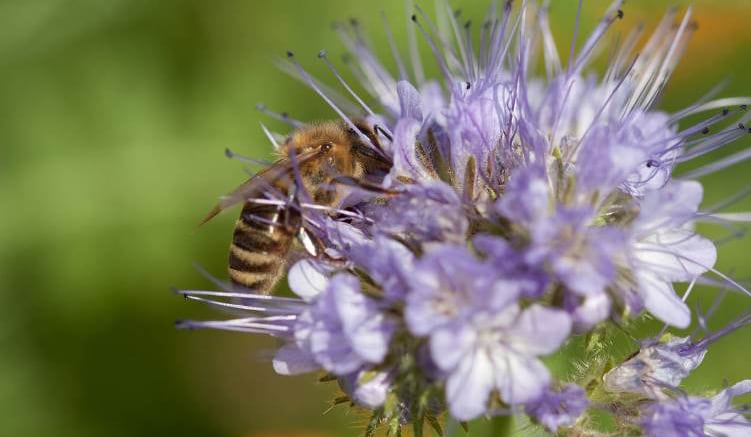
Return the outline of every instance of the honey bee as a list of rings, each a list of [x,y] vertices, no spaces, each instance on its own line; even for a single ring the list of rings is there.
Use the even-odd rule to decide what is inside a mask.
[[[245,202],[235,226],[229,253],[229,275],[231,282],[262,294],[269,294],[285,272],[293,241],[305,231],[300,208],[291,206],[303,191],[309,202],[334,208],[341,201],[347,182],[377,185],[390,170],[392,162],[383,151],[377,134],[380,129],[377,125],[372,128],[365,122],[356,120],[352,122],[357,129],[350,128],[344,121],[325,122],[303,126],[294,131],[279,148],[281,158],[223,197],[201,223],[206,222],[230,206]],[[260,202],[249,200],[258,198],[272,200],[277,202]],[[281,198],[289,199],[282,205],[278,203]]]

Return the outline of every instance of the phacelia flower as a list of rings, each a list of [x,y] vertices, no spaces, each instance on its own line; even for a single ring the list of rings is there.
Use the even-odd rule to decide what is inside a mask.
[[[751,423],[746,416],[747,412],[734,406],[732,402],[735,397],[751,392],[751,380],[745,380],[723,390],[712,398],[706,398],[686,396],[660,401],[648,406],[641,421],[641,425],[646,435],[653,437],[681,437],[685,436],[738,437],[749,435],[751,431]]]
[[[586,409],[589,404],[584,390],[578,386],[573,384],[565,385],[560,391],[549,390],[533,402],[526,406],[526,412],[530,414],[538,422],[542,424],[550,431],[556,432],[559,427],[566,426],[572,426],[578,418]]]
[[[410,19],[409,56],[406,60],[387,23],[384,35],[394,57],[394,72],[379,59],[357,20],[335,26],[349,52],[346,63],[362,87],[351,87],[324,50],[318,54],[345,94],[312,77],[291,52],[282,68],[304,82],[338,114],[354,151],[391,167],[374,175],[355,165],[352,174],[333,174],[334,200],[314,202],[306,195],[301,170],[293,159],[283,178],[297,188],[281,197],[272,180],[262,197],[243,200],[291,209],[302,218],[295,231],[302,250],[292,249],[287,282],[296,297],[262,296],[232,285],[220,291],[187,290],[186,297],[243,313],[231,320],[182,323],[185,327],[212,328],[271,335],[281,342],[272,364],[279,374],[323,372],[323,380],[337,380],[351,405],[372,411],[366,434],[384,425],[392,437],[410,423],[419,436],[425,423],[440,431],[442,412],[459,421],[494,415],[524,414],[553,433],[566,426],[576,435],[645,433],[649,435],[740,435],[749,431],[743,411],[730,404],[733,397],[751,391],[747,380],[711,398],[685,396],[679,385],[704,359],[712,342],[749,323],[747,315],[710,334],[703,317],[685,302],[697,283],[751,293],[715,267],[717,247],[695,229],[699,221],[729,225],[748,221],[751,213],[721,213],[730,201],[702,210],[704,190],[699,179],[751,158],[748,148],[716,160],[713,153],[749,134],[748,98],[702,100],[673,114],[655,108],[692,32],[692,10],[668,12],[642,47],[638,30],[609,52],[610,64],[601,75],[592,66],[610,31],[624,15],[622,1],[616,0],[585,40],[574,42],[566,62],[561,59],[550,26],[547,4],[495,2],[478,28],[442,5],[437,22],[417,7]],[[633,322],[650,316],[666,324],[662,333],[639,341],[639,351],[621,360],[608,342],[614,332],[632,332]],[[551,370],[542,357],[557,354],[576,363],[577,371],[563,376]],[[418,32],[437,65],[438,77],[426,78],[418,46]],[[668,328],[686,328],[694,321],[705,331],[704,337],[663,335]],[[598,429],[591,412],[614,415],[614,429]],[[305,123],[263,109],[296,129]],[[274,144],[293,133],[274,133],[263,127]],[[700,122],[688,123],[688,118],[708,113]],[[693,168],[683,172],[682,164],[694,161]],[[365,89],[370,96],[357,95],[355,88]]]

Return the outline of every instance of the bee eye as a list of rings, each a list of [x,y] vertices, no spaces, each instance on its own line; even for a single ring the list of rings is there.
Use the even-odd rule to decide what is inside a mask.
[[[331,143],[325,143],[321,145],[321,149],[323,152],[327,152],[333,147]]]

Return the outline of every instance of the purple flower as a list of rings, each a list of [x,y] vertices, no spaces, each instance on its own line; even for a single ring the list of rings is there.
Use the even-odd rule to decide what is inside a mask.
[[[560,208],[554,215],[538,220],[531,225],[531,243],[525,255],[526,262],[531,265],[545,264],[550,271],[571,291],[581,296],[595,296],[603,293],[605,289],[615,279],[615,261],[623,247],[624,240],[622,231],[612,227],[591,227],[594,217],[592,211],[585,209],[572,209]]]
[[[393,372],[362,370],[344,376],[340,378],[340,382],[344,391],[349,394],[350,398],[356,403],[367,408],[376,408],[382,405],[386,400],[389,391],[393,383]]]
[[[405,188],[403,193],[390,200],[387,205],[373,208],[370,215],[376,223],[378,231],[390,235],[399,235],[410,241],[422,243],[439,242],[447,242],[460,243],[465,242],[469,225],[462,202],[452,187],[442,182],[428,182],[418,185],[410,185]]]
[[[379,284],[384,293],[384,297],[389,301],[403,300],[407,292],[408,286],[408,277],[412,272],[415,255],[402,244],[383,235],[378,235],[367,243],[352,247],[349,254],[350,259],[363,268],[374,281]]]
[[[694,231],[695,221],[748,221],[750,213],[728,214],[698,211],[704,193],[697,179],[751,158],[748,149],[715,161],[710,154],[748,134],[746,110],[751,99],[706,100],[672,114],[654,109],[690,33],[691,9],[676,24],[677,12],[670,12],[635,57],[636,35],[610,53],[611,62],[603,76],[587,72],[609,29],[623,17],[622,0],[615,0],[590,34],[573,46],[568,65],[563,64],[548,22],[548,7],[514,7],[510,1],[494,6],[480,30],[459,22],[457,14],[441,15],[436,24],[419,8],[412,18],[409,62],[404,62],[387,24],[385,32],[398,74],[380,62],[357,23],[336,26],[351,54],[349,66],[363,87],[351,87],[322,51],[319,55],[356,105],[312,77],[290,53],[288,67],[326,101],[362,143],[362,156],[382,156],[393,165],[386,176],[366,173],[359,188],[341,185],[341,199],[334,204],[316,205],[304,198],[282,198],[278,206],[298,209],[311,244],[289,271],[288,283],[297,298],[243,294],[237,290],[185,292],[186,297],[244,313],[232,320],[184,323],[185,327],[206,327],[272,335],[283,342],[273,361],[277,373],[293,374],[322,369],[335,374],[353,402],[378,411],[371,424],[403,425],[410,420],[430,421],[445,406],[453,418],[466,421],[493,411],[499,399],[511,414],[523,411],[552,432],[571,425],[573,434],[590,435],[588,420],[577,420],[589,406],[584,389],[555,380],[539,357],[556,352],[572,334],[593,331],[609,338],[609,319],[630,330],[629,318],[645,310],[671,327],[686,328],[694,317],[684,301],[696,283],[718,284],[701,276],[711,272],[751,296],[740,284],[714,270],[717,253],[714,244]],[[676,396],[680,384],[702,361],[711,342],[751,322],[749,314],[710,334],[703,317],[696,313],[704,338],[663,336],[642,341],[638,353],[604,373],[610,352],[599,335],[589,336],[582,377],[600,407],[615,413],[615,433],[632,433],[639,424],[648,435],[749,435],[749,421],[731,403],[734,396],[751,391],[751,382],[744,381],[711,398]],[[439,78],[426,79],[414,37],[419,29],[436,59]],[[673,180],[673,170],[684,162],[710,158]],[[716,109],[718,113],[685,127],[687,117]],[[685,296],[675,295],[674,283],[689,283]],[[274,204],[280,193],[255,193]],[[353,90],[364,88],[373,99],[362,98]],[[539,58],[546,74],[536,73]],[[373,129],[357,129],[359,121]],[[542,57],[532,56],[539,45]]]
[[[751,392],[751,380],[744,380],[722,391],[712,398],[704,398],[685,396],[670,398],[649,405],[646,409],[640,423],[646,435],[656,437],[683,437],[687,436],[732,437],[743,437],[751,434],[751,423],[745,416],[745,412],[738,409],[731,404],[734,398]]]
[[[344,375],[357,371],[367,364],[379,364],[387,354],[391,337],[396,328],[395,323],[384,314],[376,302],[361,293],[358,278],[345,273],[341,273],[331,278],[323,292],[315,298],[310,308],[300,314],[294,329],[296,347],[304,354],[310,355],[315,362],[328,371],[338,375]],[[276,360],[281,362],[284,357],[277,354]],[[287,357],[293,352],[288,348],[285,352]],[[300,356],[292,354],[296,359]]]
[[[648,193],[641,204],[641,211],[634,224],[630,247],[631,251],[631,266],[637,281],[637,294],[643,299],[644,305],[652,314],[665,322],[680,328],[685,328],[691,321],[690,311],[684,302],[675,295],[672,282],[681,281],[686,282],[694,280],[713,267],[716,260],[716,249],[711,241],[696,234],[692,228],[702,196],[702,186],[697,182],[681,182],[673,181],[662,189]]]
[[[581,297],[592,298],[587,306],[597,310],[597,318],[582,313],[582,320],[593,319],[586,324],[590,326],[606,318],[609,312],[609,299],[603,295],[605,288],[615,280],[615,262],[625,247],[624,231],[608,226],[594,226],[597,217],[590,208],[570,208],[561,206],[551,210],[552,195],[548,181],[528,168],[510,181],[506,193],[497,204],[496,208],[499,213],[523,227],[529,234],[529,241],[522,254],[527,265],[547,272],[565,285],[568,290]]]
[[[526,412],[533,416],[535,420],[543,425],[550,431],[555,433],[560,426],[572,426],[589,405],[585,391],[577,385],[570,384],[563,387],[560,391],[556,391],[549,389],[542,394],[538,399],[526,405]]]
[[[518,284],[500,279],[494,271],[491,265],[482,262],[463,246],[443,245],[425,255],[418,261],[409,277],[410,291],[406,298],[405,319],[411,332],[418,336],[425,336],[434,333],[436,329],[446,328],[455,323],[462,324],[478,311],[491,307],[501,308],[516,300],[519,293]]]
[[[526,403],[539,398],[550,382],[550,375],[546,367],[537,357],[555,352],[567,337],[571,328],[571,320],[565,312],[543,307],[536,304],[522,311],[517,304],[513,303],[503,309],[494,311],[479,311],[463,323],[454,323],[440,329],[435,329],[430,337],[431,354],[436,365],[448,375],[446,383],[446,397],[450,413],[459,420],[469,420],[487,412],[489,395],[496,390],[503,400],[512,405]]]
[[[652,340],[644,342],[636,355],[609,371],[603,378],[605,389],[612,392],[626,392],[642,394],[652,397],[660,397],[664,388],[677,388],[683,380],[696,368],[700,365],[707,351],[703,344],[692,344],[689,337],[675,337],[665,342]]]

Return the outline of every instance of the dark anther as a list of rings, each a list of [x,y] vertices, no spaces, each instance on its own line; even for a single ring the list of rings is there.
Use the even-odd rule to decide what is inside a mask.
[[[321,49],[318,54],[318,58],[325,58],[327,55],[327,50],[325,49]]]
[[[234,153],[228,148],[225,148],[225,156],[228,158],[232,158],[234,157]]]
[[[355,18],[350,18],[350,22],[351,26],[355,27],[359,26],[359,21]]]
[[[413,22],[417,22],[417,17],[414,13],[412,16],[411,14],[411,19]]]
[[[454,17],[457,18],[461,16],[462,10],[460,9],[456,9],[454,12]]]
[[[651,159],[647,161],[646,165],[648,168],[659,167],[659,162],[655,160]]]
[[[739,123],[738,126],[739,129],[744,130],[746,129],[746,127],[743,123]]]
[[[466,85],[466,90],[469,90],[471,87],[471,83],[468,81],[467,80],[465,87]]]
[[[740,105],[740,109],[744,111],[748,110],[748,105],[744,104],[742,105]]]
[[[624,14],[623,10],[619,9],[617,12],[617,17],[618,19],[622,19],[624,18]]]
[[[466,29],[470,29],[472,23],[471,20],[469,20],[464,24],[464,28]]]
[[[289,118],[289,114],[287,112],[283,112],[280,114],[283,119],[287,119]]]
[[[747,129],[748,133],[751,133],[751,127]]]
[[[706,127],[700,132],[705,135],[709,133],[710,131],[709,127]]]
[[[722,110],[722,114],[723,116],[727,116],[729,113],[729,109],[726,108]]]
[[[294,57],[294,53],[291,51],[287,51],[286,53],[288,58],[292,58]]]

